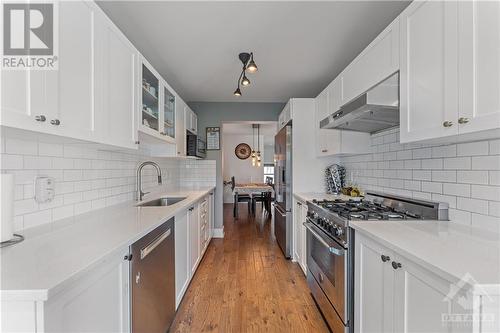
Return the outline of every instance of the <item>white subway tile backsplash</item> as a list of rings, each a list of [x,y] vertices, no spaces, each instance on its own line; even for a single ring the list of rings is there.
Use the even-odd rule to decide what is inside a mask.
[[[500,139],[496,140],[493,140],[489,142],[489,154],[492,155],[500,155]]]
[[[442,193],[443,184],[435,182],[431,182],[423,181],[421,184],[421,188],[423,192],[440,193]]]
[[[456,182],[457,178],[457,172],[455,171],[432,171],[432,181],[443,182]]]
[[[0,160],[1,168],[4,169],[23,169],[23,156],[21,155],[15,155],[3,154],[1,157],[1,162]]]
[[[459,171],[461,170],[457,171],[457,181],[462,183],[475,184],[488,184],[488,172],[486,171]]]
[[[477,170],[496,170],[500,169],[500,155],[494,155],[490,156],[484,156],[472,157],[472,169]]]
[[[15,230],[18,231],[38,225],[55,221],[111,205],[135,199],[135,171],[140,162],[147,160],[154,160],[161,165],[164,184],[167,188],[215,186],[216,161],[165,159],[156,159],[138,152],[130,154],[97,150],[97,146],[92,148],[71,144],[38,142],[33,139],[19,140],[2,133],[0,145],[6,149],[1,149],[0,162],[1,172],[14,174],[15,182],[14,210],[15,214]],[[33,181],[39,175],[55,177],[56,197],[50,202],[37,204],[34,199]],[[152,168],[144,171],[143,184],[145,191],[158,187],[156,175]],[[360,159],[359,167],[366,167],[366,160]]]
[[[39,142],[38,145],[38,155],[42,156],[46,156],[59,157],[63,156],[63,145],[61,144]]]
[[[20,140],[16,138],[8,138],[8,136],[5,140],[5,152],[9,154],[30,155],[38,155],[38,145],[36,141]]]
[[[52,220],[52,210],[42,210],[34,213],[26,214],[23,216],[24,220],[24,228],[28,228],[32,227],[51,222]]]
[[[475,225],[491,229],[498,221],[500,213],[500,140],[494,140],[442,145],[423,144],[419,143],[401,144],[394,141],[393,130],[372,135],[371,142],[372,148],[376,148],[372,154],[345,157],[341,158],[347,169],[349,175],[353,174],[353,181],[363,188],[409,196],[419,199],[447,202],[450,207],[450,218],[454,221],[468,225]],[[370,161],[365,164],[360,161]]]
[[[457,154],[457,149],[456,145],[449,145],[445,146],[442,146],[432,147],[432,156],[433,158],[446,157],[455,157]]]
[[[488,201],[484,200],[474,199],[471,198],[457,197],[457,207],[458,209],[487,215],[488,213]]]
[[[422,148],[418,149],[414,149],[413,152],[413,159],[430,158],[432,157],[432,149],[430,148]]]
[[[443,169],[443,160],[438,158],[436,159],[423,159],[421,162],[421,168],[424,169],[437,169],[435,170]]]
[[[446,183],[444,183],[443,186],[443,193],[456,196],[470,197],[471,191],[471,185],[467,184]]]
[[[488,141],[478,141],[480,142],[476,142],[462,143],[457,145],[457,156],[469,156],[488,155],[489,151],[489,146]]]
[[[480,228],[492,231],[498,233],[500,233],[500,218],[498,217],[473,213],[472,214],[472,225]]]
[[[471,157],[457,157],[455,158],[445,158],[444,161],[444,169],[452,169],[456,170],[463,169],[468,170],[466,169],[471,169]]]
[[[489,200],[496,201],[500,201],[500,187],[498,186],[473,185],[472,186],[471,198],[475,198]]]

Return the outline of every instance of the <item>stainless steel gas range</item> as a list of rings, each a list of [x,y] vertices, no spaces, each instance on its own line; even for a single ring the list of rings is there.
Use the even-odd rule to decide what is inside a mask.
[[[368,220],[372,221],[389,220],[403,221],[414,220],[448,220],[448,205],[444,203],[425,201],[374,192],[368,192],[364,199],[358,201],[350,200],[319,201],[315,200],[308,202],[308,211],[305,225],[307,229],[307,279],[310,290],[316,302],[332,331],[336,333],[341,332],[353,332],[354,302],[354,233],[349,227],[349,220]]]

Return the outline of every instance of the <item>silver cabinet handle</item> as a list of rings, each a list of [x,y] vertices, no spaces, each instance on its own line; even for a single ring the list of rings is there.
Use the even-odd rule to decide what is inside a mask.
[[[36,117],[35,115],[35,120],[39,122],[44,122],[46,121],[46,117],[43,115],[37,115]]]
[[[60,120],[56,119],[52,119],[50,123],[53,125],[57,126],[60,125]]]
[[[168,230],[156,238],[149,244],[145,247],[146,248],[141,249],[140,254],[141,260],[143,259],[149,254],[158,246],[160,245],[162,241],[166,239],[171,233],[171,229],[168,229]]]
[[[397,269],[402,267],[401,263],[400,263],[393,261],[392,263],[392,267],[395,269]]]
[[[443,124],[444,127],[448,127],[447,128],[452,126],[454,124],[450,121],[444,121]]]
[[[458,120],[458,123],[461,124],[465,124],[469,122],[469,118],[464,117],[460,117]]]
[[[140,283],[141,274],[142,273],[138,272],[135,277],[135,283],[138,284]]]

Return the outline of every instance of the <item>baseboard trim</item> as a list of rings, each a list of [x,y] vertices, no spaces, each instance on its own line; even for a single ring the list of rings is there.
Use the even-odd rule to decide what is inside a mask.
[[[224,238],[224,229],[222,228],[214,228],[213,231],[213,238]]]

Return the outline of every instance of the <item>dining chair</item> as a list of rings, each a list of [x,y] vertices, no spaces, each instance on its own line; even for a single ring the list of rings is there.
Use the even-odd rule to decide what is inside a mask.
[[[255,214],[256,208],[256,204],[257,202],[261,202],[261,207],[266,210],[269,214],[270,210],[271,198],[271,194],[270,190],[265,192],[261,192],[260,195],[252,197],[252,206],[253,214]]]
[[[239,202],[247,202],[249,216],[251,215],[252,197],[248,194],[239,194],[235,192],[234,191],[236,185],[235,178],[233,175],[231,178],[231,188],[234,194],[233,215],[236,218],[238,218],[238,206]]]

